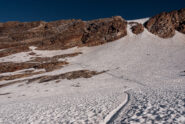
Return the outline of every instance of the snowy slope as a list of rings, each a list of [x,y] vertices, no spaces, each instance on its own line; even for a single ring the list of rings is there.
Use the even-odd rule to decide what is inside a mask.
[[[74,48],[66,50],[56,51],[42,51],[31,49],[40,56],[52,56],[62,54],[77,52],[82,52],[82,54],[71,58],[65,58],[70,64],[59,70],[54,70],[54,71],[28,77],[29,78],[37,77],[41,75],[54,75],[81,69],[85,69],[99,71],[106,71],[106,72],[88,79],[82,78],[72,80],[60,79],[58,82],[52,81],[40,84],[36,82],[27,85],[24,81],[16,84],[1,88],[0,93],[10,93],[12,94],[0,96],[0,123],[5,124],[46,123],[52,124],[57,123],[91,123],[95,124],[100,123],[107,123],[111,122],[120,123],[124,121],[128,123],[152,123],[152,120],[158,122],[171,122],[184,123],[185,121],[184,111],[185,85],[185,77],[179,75],[182,75],[185,68],[185,36],[177,31],[176,34],[173,38],[165,39],[160,38],[150,33],[146,30],[142,33],[138,35],[132,34],[128,25],[128,35],[116,41],[99,46],[91,47]],[[13,61],[11,58],[17,58],[17,61],[23,61],[23,53],[20,53],[0,59],[1,62]],[[164,116],[172,105],[175,107],[171,109],[172,112],[166,120]],[[135,103],[142,107],[137,109],[132,109]],[[152,109],[156,111],[157,115],[150,113]],[[4,84],[11,81],[1,81],[0,84]],[[139,111],[144,111],[140,115],[136,116]],[[144,23],[145,19],[136,21]],[[163,102],[166,107],[160,107]],[[30,58],[27,55],[25,61]],[[173,99],[173,101],[167,102],[169,99]],[[159,102],[154,104],[154,101],[158,101]],[[16,80],[21,80],[26,78],[18,79]],[[176,117],[176,121],[172,119]],[[173,102],[178,100],[178,103]],[[160,99],[164,97],[166,99]],[[129,113],[130,110],[132,114]]]

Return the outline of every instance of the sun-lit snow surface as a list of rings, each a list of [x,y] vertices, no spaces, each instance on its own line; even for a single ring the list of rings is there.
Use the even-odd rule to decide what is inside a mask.
[[[31,123],[35,124],[40,123],[47,123],[51,124],[56,123],[93,123],[95,124],[108,122],[109,123],[160,123],[164,122],[169,123],[185,123],[185,75],[184,71],[185,69],[185,36],[177,31],[176,34],[173,38],[165,39],[160,38],[146,31],[139,35],[135,35],[131,33],[128,25],[128,35],[117,41],[94,47],[73,48],[66,51],[48,52],[50,51],[38,51],[31,47],[34,52],[41,56],[53,56],[56,54],[72,53],[80,50],[83,54],[77,56],[72,58],[67,58],[67,61],[71,64],[61,69],[46,73],[43,75],[53,75],[76,70],[85,69],[100,71],[107,70],[106,72],[88,79],[63,80],[59,80],[59,84],[54,81],[40,84],[37,83],[25,84],[27,82],[22,82],[11,86],[5,87],[0,89],[0,93],[10,93],[12,94],[0,96],[0,122],[4,124],[20,124]],[[127,97],[126,93],[128,93],[128,103],[124,104]],[[15,56],[22,58],[22,54]],[[2,84],[9,82],[9,81],[0,82]],[[36,75],[28,78],[36,77],[40,75]],[[145,20],[139,20],[139,22],[143,22]],[[7,61],[12,60],[7,57]]]

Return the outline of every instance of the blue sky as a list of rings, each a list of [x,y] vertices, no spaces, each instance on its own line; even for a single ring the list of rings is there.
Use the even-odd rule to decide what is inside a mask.
[[[99,18],[109,17],[117,15],[121,15],[124,18],[128,20],[149,17],[159,13],[163,11],[169,11],[182,8],[185,8],[185,0],[0,0],[0,22],[13,21],[37,21],[42,20],[47,21],[51,21],[63,19],[72,19],[70,18],[88,20]]]

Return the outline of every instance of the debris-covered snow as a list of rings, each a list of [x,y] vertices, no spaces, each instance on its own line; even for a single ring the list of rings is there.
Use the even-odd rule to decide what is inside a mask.
[[[42,57],[52,57],[52,56],[78,52],[83,52],[79,55],[74,57],[67,58],[68,65],[60,69],[29,77],[19,79],[19,82],[12,85],[0,88],[0,94],[10,93],[6,95],[0,95],[0,123],[6,124],[45,123],[91,123],[95,124],[102,123],[161,123],[165,122],[170,123],[185,123],[185,79],[184,75],[185,65],[185,36],[177,31],[176,34],[173,38],[163,39],[156,36],[150,33],[146,30],[142,33],[138,35],[132,34],[128,27],[128,35],[114,42],[111,42],[100,46],[90,47],[74,48],[66,50],[52,51],[47,51],[37,50],[33,47],[30,47],[31,51]],[[85,69],[97,71],[105,71],[105,73],[88,78],[80,78],[72,80],[60,79],[44,83],[40,83],[36,82],[28,84],[22,79],[37,77],[41,75],[55,75],[80,69]],[[12,55],[6,58],[0,59],[0,61],[14,61],[11,57],[16,55]],[[16,60],[29,60],[29,57],[25,58],[19,55],[18,55]],[[11,81],[0,81],[0,84],[7,83]],[[136,21],[143,23],[145,19]]]

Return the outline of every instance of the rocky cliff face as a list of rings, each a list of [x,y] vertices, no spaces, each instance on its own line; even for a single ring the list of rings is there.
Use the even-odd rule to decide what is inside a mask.
[[[145,24],[145,26],[148,30],[149,31],[154,34],[160,36],[158,37],[167,38],[174,36],[175,32],[175,30],[179,31],[180,32],[185,33],[185,9],[181,9],[177,11],[167,12],[163,12],[155,16],[154,16],[148,20]]]
[[[127,29],[126,31],[127,23],[122,17],[118,16],[115,16],[117,17],[101,19],[97,20],[90,21],[86,23],[85,31],[84,31],[85,33],[83,34],[82,41],[83,44],[94,45],[102,44],[108,42],[113,41],[127,35]]]
[[[38,21],[36,22],[11,22],[1,23],[0,26],[0,49],[7,49],[3,52],[0,52],[0,56],[4,56],[9,55],[9,54],[28,50],[28,47],[32,45],[36,46],[39,49],[63,49],[70,48],[76,46],[88,46],[97,45],[112,41],[120,38],[126,35],[127,35],[126,26],[127,28],[127,23],[122,17],[116,16],[116,17],[101,19],[89,21],[75,20],[74,19],[70,20],[64,20],[49,22]]]
[[[113,17],[111,18],[101,19],[97,20],[89,21],[86,22],[81,20],[65,20],[50,22],[44,22],[40,21],[36,22],[20,23],[22,22],[12,22],[2,23],[0,26],[0,36],[1,44],[4,43],[3,46],[1,45],[2,48],[9,47],[9,45],[12,46],[23,43],[24,44],[36,45],[40,48],[46,49],[50,49],[54,48],[63,49],[70,47],[82,45],[87,45],[100,44],[114,40],[124,36],[127,34],[126,28],[127,24],[125,20],[123,18],[119,17]],[[10,42],[15,44],[9,44]],[[97,42],[95,43],[92,42]]]

